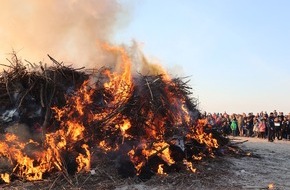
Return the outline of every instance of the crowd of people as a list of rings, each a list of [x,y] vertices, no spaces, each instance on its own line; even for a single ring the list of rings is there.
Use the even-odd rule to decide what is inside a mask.
[[[275,109],[274,111],[269,113],[263,111],[259,113],[255,114],[251,113],[245,114],[246,113],[238,114],[232,114],[230,115],[226,113],[204,113],[203,117],[206,119],[208,124],[220,131],[225,135],[239,136],[254,137],[266,139],[272,143],[275,139],[280,140],[290,140],[290,112],[287,116],[282,112],[278,113]]]

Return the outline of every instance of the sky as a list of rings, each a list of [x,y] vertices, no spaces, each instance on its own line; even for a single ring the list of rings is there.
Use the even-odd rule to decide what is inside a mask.
[[[119,0],[120,4],[129,5],[130,21],[126,27],[122,27],[114,36],[114,43],[129,43],[134,40],[141,44],[142,50],[149,59],[156,60],[167,69],[174,76],[182,77],[187,75],[190,80],[189,84],[192,88],[193,97],[198,98],[200,110],[210,112],[244,113],[265,111],[270,112],[274,110],[290,113],[290,14],[289,10],[290,1],[284,0],[244,0],[240,1],[226,0],[160,0],[156,1],[150,0]]]
[[[0,10],[0,62],[4,64],[12,49],[16,50],[17,55],[32,62],[45,61],[48,53],[57,60],[75,64],[77,67],[94,65],[100,63],[106,63],[106,57],[100,55],[96,44],[100,41],[108,41],[114,44],[124,44],[131,46],[135,40],[147,58],[162,65],[174,77],[186,77],[190,80],[189,84],[192,88],[193,97],[198,99],[199,110],[210,112],[244,113],[265,111],[270,112],[274,110],[290,113],[290,21],[290,1],[286,0],[146,0],[33,0],[20,1],[15,0],[2,0]]]

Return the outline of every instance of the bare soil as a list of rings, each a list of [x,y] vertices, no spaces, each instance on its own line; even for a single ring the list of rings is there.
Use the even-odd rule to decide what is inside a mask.
[[[141,184],[118,187],[117,190],[145,190],[154,189],[158,190],[173,189],[249,189],[290,189],[290,141],[276,140],[273,142],[269,142],[265,139],[241,137],[231,138],[233,143],[244,142],[238,145],[239,147],[248,152],[248,156],[241,157],[239,156],[229,156],[218,158],[213,161],[206,164],[200,173],[193,175],[184,176],[182,180],[177,178],[177,181],[182,181],[179,185],[159,183],[160,184],[151,184],[148,182]]]
[[[204,160],[194,166],[198,168],[196,173],[187,172],[175,173],[171,173],[167,175],[158,175],[154,176],[148,181],[141,181],[137,178],[122,179],[116,173],[115,166],[109,163],[101,163],[95,167],[95,173],[89,174],[83,174],[67,178],[61,174],[53,176],[43,181],[33,182],[14,181],[10,184],[2,184],[0,188],[5,189],[29,190],[32,189],[91,189],[89,190],[98,189],[133,190],[170,190],[181,189],[185,190],[206,189],[222,190],[243,189],[280,189],[278,190],[290,189],[290,141],[276,140],[273,142],[269,142],[265,139],[241,137],[230,138],[232,143],[236,143],[241,149],[245,151],[248,156],[230,155]],[[272,188],[270,184],[274,184]]]

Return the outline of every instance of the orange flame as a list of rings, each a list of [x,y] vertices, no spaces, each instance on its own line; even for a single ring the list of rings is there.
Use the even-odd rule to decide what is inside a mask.
[[[193,167],[192,162],[188,162],[185,158],[183,161],[183,163],[189,171],[193,172],[194,174],[196,172],[196,168]]]
[[[270,183],[269,185],[268,183],[268,189],[272,189],[270,190],[274,189],[275,185],[274,187],[274,183]]]
[[[87,149],[89,148],[88,145],[84,144],[83,143],[82,148],[85,149],[85,155],[81,154],[76,158],[76,163],[77,161],[78,165],[77,171],[80,172],[83,170],[87,172],[90,170],[90,165],[91,165],[90,161],[91,155],[89,150]]]
[[[120,70],[112,71],[108,69],[104,69],[100,73],[103,77],[101,87],[107,94],[103,94],[104,98],[102,103],[107,106],[101,107],[101,111],[95,112],[90,109],[94,105],[94,95],[97,85],[89,83],[93,80],[86,80],[74,94],[67,97],[65,106],[61,108],[53,107],[52,110],[54,111],[59,127],[56,131],[46,134],[42,143],[38,143],[31,140],[23,142],[14,134],[6,134],[3,141],[0,141],[0,156],[6,157],[8,161],[13,167],[12,173],[27,180],[40,180],[45,173],[53,171],[61,171],[65,166],[63,162],[62,156],[63,151],[75,151],[77,167],[77,172],[89,172],[91,165],[91,159],[90,146],[91,138],[90,133],[97,128],[101,138],[93,142],[101,149],[105,152],[118,150],[120,144],[123,144],[126,139],[132,140],[131,130],[138,131],[137,125],[119,110],[125,109],[121,106],[127,102],[133,93],[134,84],[131,74],[131,58],[123,47],[110,46],[104,43],[103,49],[115,57]],[[127,153],[135,167],[138,173],[151,157],[157,156],[163,160],[169,166],[175,163],[169,148],[170,144],[166,142],[165,135],[168,121],[172,123],[174,130],[178,130],[182,135],[186,134],[186,138],[196,140],[201,144],[205,144],[210,153],[214,148],[218,148],[217,140],[213,138],[212,134],[204,131],[204,121],[200,120],[196,126],[193,124],[191,115],[185,99],[178,97],[180,93],[173,90],[176,85],[166,73],[161,81],[167,84],[171,84],[166,89],[165,99],[169,101],[170,107],[168,114],[157,114],[151,110],[147,111],[142,108],[140,112],[146,116],[142,125],[146,126],[139,139],[140,143],[138,146],[134,147]],[[32,144],[37,148],[32,155],[24,151],[25,147]],[[10,183],[10,174],[4,173],[0,176],[5,183]],[[195,172],[191,162],[184,160],[184,163],[190,171]],[[165,174],[163,170],[164,164],[159,164],[157,173]],[[110,139],[110,132],[115,135],[122,135],[115,141]],[[193,155],[191,159],[198,160],[202,159],[203,155]],[[152,100],[154,100],[154,95],[151,91]],[[149,82],[147,86],[151,92]],[[108,93],[110,98],[106,99]],[[109,118],[104,122],[104,118]],[[76,146],[77,148],[79,152],[76,152]],[[99,126],[101,122],[103,126]],[[160,104],[165,104],[164,101]]]
[[[0,176],[2,180],[6,183],[10,183],[10,175],[7,173],[3,173],[5,174],[1,174]]]
[[[166,174],[163,170],[163,168],[164,164],[159,164],[158,166],[157,173],[161,175],[166,175]]]

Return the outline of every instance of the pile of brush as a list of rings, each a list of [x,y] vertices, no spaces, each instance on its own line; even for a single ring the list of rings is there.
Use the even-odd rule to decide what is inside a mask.
[[[51,114],[51,107],[56,106],[65,106],[65,96],[70,93],[79,88],[84,81],[88,79],[88,75],[84,72],[80,72],[81,69],[74,69],[69,66],[65,66],[61,63],[59,63],[50,57],[55,66],[47,67],[41,63],[37,64],[31,63],[26,60],[27,64],[24,64],[14,53],[12,58],[10,61],[10,65],[5,65],[4,71],[0,75],[0,92],[1,96],[0,103],[0,123],[2,132],[5,131],[5,127],[12,123],[17,122],[27,124],[30,128],[37,124],[39,126],[48,126],[53,117]]]
[[[73,139],[72,134],[67,135],[66,148],[62,150],[61,154],[70,174],[77,172],[76,152],[84,152],[83,144],[87,144],[90,150],[100,150],[117,162],[116,167],[120,175],[126,177],[138,176],[143,179],[148,179],[156,173],[167,173],[184,169],[195,171],[193,164],[204,157],[212,157],[216,154],[220,154],[220,147],[228,143],[227,139],[215,131],[205,122],[199,120],[201,114],[197,108],[197,101],[191,97],[191,88],[180,78],[171,79],[163,75],[138,75],[125,79],[119,74],[113,73],[110,68],[101,68],[97,70],[90,70],[76,69],[58,62],[49,56],[54,66],[48,67],[42,64],[36,65],[29,62],[24,64],[14,56],[9,65],[0,75],[0,127],[2,133],[16,133],[22,124],[28,127],[30,133],[41,133],[40,137],[36,135],[34,140],[44,145],[45,135],[54,133],[59,130],[70,131],[70,123],[77,123],[85,127],[81,131],[81,139],[73,141],[67,139]],[[56,144],[61,142],[61,138],[56,139]],[[12,128],[16,124],[19,128]]]

